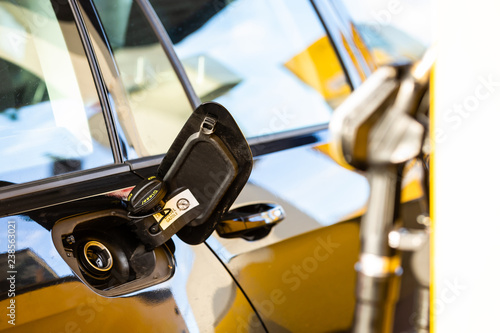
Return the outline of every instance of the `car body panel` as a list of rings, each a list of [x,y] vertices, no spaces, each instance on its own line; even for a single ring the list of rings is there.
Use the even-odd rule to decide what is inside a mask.
[[[354,310],[355,272],[353,268],[358,256],[359,244],[359,221],[339,223],[329,227],[324,227],[283,241],[234,256],[227,264],[263,319],[266,326],[271,332],[308,332],[347,331],[350,327]],[[212,246],[216,243],[212,240],[208,242]],[[223,252],[220,247],[216,252]]]
[[[259,320],[245,296],[219,261],[205,245],[189,246],[175,238],[176,249],[174,254],[176,264],[174,276],[166,282],[120,297],[109,298],[98,295],[91,290],[77,278],[57,252],[53,244],[51,232],[25,214],[0,218],[1,233],[0,237],[7,240],[7,225],[11,220],[16,225],[16,254],[15,271],[2,271],[2,291],[0,305],[5,309],[10,301],[9,293],[14,292],[17,311],[16,325],[12,326],[5,321],[0,322],[0,329],[10,328],[9,331],[69,332],[88,331],[113,332],[117,330],[129,331],[170,332],[196,332],[210,330],[224,332],[229,327],[238,327],[241,332],[265,332]],[[69,210],[59,206],[64,215],[82,213],[77,209]],[[0,250],[2,258],[7,256],[7,242],[3,242]],[[16,276],[13,289],[7,277]]]
[[[238,198],[237,204],[260,201],[276,202],[284,208],[287,217],[273,228],[270,234],[264,238],[251,242],[241,239],[224,239],[215,234],[206,242],[223,261],[251,300],[262,318],[267,328],[274,332],[311,332],[344,331],[349,329],[355,305],[355,266],[359,249],[359,216],[368,196],[368,184],[363,176],[344,169],[337,165],[326,155],[311,147],[306,146],[258,157],[249,182]],[[294,165],[287,170],[280,170],[284,160]],[[354,216],[358,217],[345,223],[347,216]]]

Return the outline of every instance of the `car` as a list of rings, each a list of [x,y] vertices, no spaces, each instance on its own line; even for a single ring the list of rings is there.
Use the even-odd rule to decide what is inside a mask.
[[[359,221],[369,194],[368,182],[362,175],[343,169],[332,160],[325,147],[331,113],[377,67],[342,6],[329,1],[200,0],[172,1],[37,0],[21,2],[0,1],[0,70],[2,81],[0,88],[0,215],[1,307],[5,312],[0,327],[9,331],[38,332],[140,331],[145,332],[349,332],[355,308],[355,265],[359,252]],[[156,248],[136,234],[130,212],[130,194],[142,180],[152,181],[165,157],[169,169],[181,149],[179,134],[193,127],[193,114],[216,114],[224,120],[226,107],[248,141],[254,164],[245,187],[241,188],[248,175],[225,187],[238,190],[222,198],[208,229],[185,227]],[[414,279],[403,280],[396,332],[411,326],[409,304],[413,301]],[[233,147],[242,143],[237,139],[223,138],[217,149],[225,162],[238,154]],[[207,175],[199,185],[204,186],[217,155],[203,152],[196,170]],[[418,189],[406,195],[408,214],[416,210]],[[235,175],[244,174],[249,166],[235,161]],[[206,197],[219,196],[220,186]]]

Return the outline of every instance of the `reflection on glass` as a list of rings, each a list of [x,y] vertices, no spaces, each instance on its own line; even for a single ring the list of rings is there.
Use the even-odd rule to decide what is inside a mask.
[[[376,0],[351,0],[344,3],[355,23],[357,30],[370,50],[376,63],[380,65],[397,62],[405,62],[419,60],[431,42],[430,25],[430,1],[426,0],[422,1],[402,0],[398,1]]]
[[[426,48],[421,42],[395,27],[391,26],[379,26],[371,24],[357,24],[358,29],[364,40],[371,51],[377,64],[380,65],[398,62],[402,62],[415,61],[421,58],[425,52]]]
[[[0,74],[2,82],[0,86],[0,153],[3,163],[0,164],[0,180],[15,183],[35,180],[69,172],[113,163],[108,137],[99,101],[85,55],[81,45],[77,41],[66,45],[66,38],[78,39],[75,24],[70,21],[59,22],[49,0],[39,1],[31,0],[18,4],[8,1],[0,1],[0,35],[4,37],[0,42]]]
[[[95,4],[100,16],[112,48],[120,75],[121,82],[125,88],[130,109],[126,108],[117,110],[119,119],[130,144],[140,157],[165,153],[192,112],[191,106],[178,79],[154,33],[136,2],[129,0],[112,1],[96,0]]]
[[[252,0],[220,1],[216,0],[162,1],[156,0],[152,3],[166,28],[195,90],[202,100],[215,100],[228,108],[235,117],[247,138],[270,134],[327,123],[331,112],[350,92],[344,74],[332,48],[326,37],[325,32],[309,1],[301,0]]]

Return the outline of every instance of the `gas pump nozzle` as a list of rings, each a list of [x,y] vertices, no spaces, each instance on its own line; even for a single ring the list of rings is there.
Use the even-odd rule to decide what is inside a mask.
[[[426,131],[425,126],[417,120],[418,113],[428,111],[428,93],[430,71],[434,58],[432,52],[427,54],[421,61],[412,65],[382,67],[373,74],[335,111],[330,124],[330,130],[333,140],[331,144],[331,155],[341,166],[365,172],[370,185],[370,195],[366,212],[362,218],[360,231],[361,245],[359,260],[356,266],[357,274],[357,299],[353,332],[392,332],[394,307],[399,295],[399,277],[402,273],[399,250],[389,246],[389,234],[400,223],[398,214],[401,188],[401,173],[405,163],[421,154]]]

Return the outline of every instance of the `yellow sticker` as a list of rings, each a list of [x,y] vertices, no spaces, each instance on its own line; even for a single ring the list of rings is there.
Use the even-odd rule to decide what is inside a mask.
[[[199,203],[189,189],[186,189],[169,200],[165,204],[161,213],[153,215],[156,220],[160,223],[160,227],[164,230],[166,229],[174,222],[183,215],[192,209],[198,206]]]

